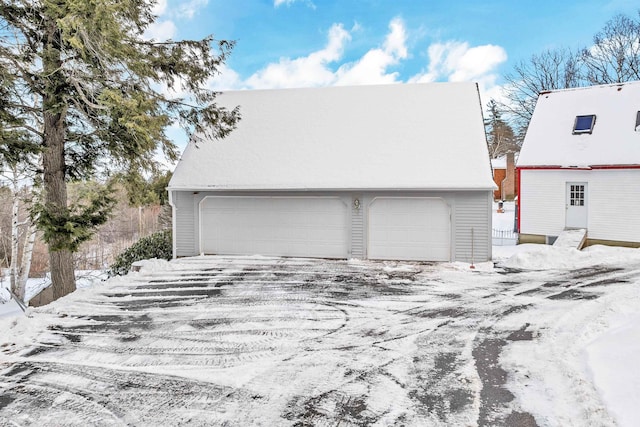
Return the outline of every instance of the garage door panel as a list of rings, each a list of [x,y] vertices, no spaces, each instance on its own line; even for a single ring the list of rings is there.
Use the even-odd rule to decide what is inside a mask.
[[[450,215],[448,206],[441,198],[393,198],[377,198],[369,205],[368,244],[368,257],[372,259],[390,259],[441,261],[448,261],[450,257]]]
[[[338,198],[328,197],[228,197],[206,197],[201,204],[201,251],[208,254],[255,254],[285,256],[329,257],[346,258],[348,254],[348,207]]]

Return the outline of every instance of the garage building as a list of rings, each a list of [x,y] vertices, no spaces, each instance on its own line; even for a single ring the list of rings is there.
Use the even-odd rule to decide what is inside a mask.
[[[303,257],[433,261],[485,261],[491,259],[491,217],[493,184],[477,84],[471,83],[431,83],[226,92],[220,95],[218,103],[232,108],[239,105],[242,117],[237,128],[226,139],[206,141],[196,135],[187,146],[169,184],[170,202],[173,208],[174,257],[204,254],[259,255]]]

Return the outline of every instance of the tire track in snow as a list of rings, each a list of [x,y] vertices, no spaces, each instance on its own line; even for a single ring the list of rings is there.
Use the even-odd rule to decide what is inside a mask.
[[[499,368],[499,354],[510,339],[528,339],[529,330],[513,331],[497,330],[496,323],[508,316],[521,316],[542,301],[564,289],[538,280],[535,272],[510,271],[481,287],[469,282],[469,273],[434,271],[430,264],[267,259],[220,257],[180,261],[185,268],[136,275],[132,280],[116,283],[53,321],[50,333],[65,339],[45,341],[20,357],[15,367],[0,374],[0,420],[11,419],[7,414],[28,413],[25,423],[42,424],[49,414],[39,403],[58,401],[59,410],[80,426],[83,411],[100,415],[105,425],[154,424],[170,419],[172,423],[246,425],[260,419],[265,425],[299,424],[362,425],[377,423],[384,425],[502,425],[530,420],[514,400],[502,401],[487,397],[493,380],[501,371],[486,369],[489,364]],[[627,271],[593,271],[578,278],[568,274],[562,278],[570,288],[601,288],[629,278]],[[32,372],[20,371],[20,363],[34,367]],[[274,384],[284,384],[284,392],[274,391]],[[202,373],[208,382],[196,381]]]
[[[11,410],[16,416],[22,413],[28,414],[36,408],[48,409],[57,415],[54,419],[46,414],[41,415],[41,419],[50,421],[45,424],[64,425],[147,425],[163,423],[169,420],[176,424],[193,423],[205,426],[210,418],[210,414],[224,407],[223,398],[232,391],[231,389],[197,381],[162,375],[86,366],[78,367],[67,363],[61,364],[53,362],[30,363],[32,371],[27,380],[17,382],[8,392],[12,399]],[[193,420],[190,414],[186,420],[176,413],[181,409],[187,409],[187,413],[201,414],[201,418]],[[145,390],[145,394],[140,394],[140,390]]]

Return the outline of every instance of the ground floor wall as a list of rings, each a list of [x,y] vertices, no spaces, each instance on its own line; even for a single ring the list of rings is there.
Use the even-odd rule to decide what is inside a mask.
[[[203,239],[202,209],[207,200],[218,197],[227,198],[278,198],[287,197],[340,199],[345,207],[347,248],[343,257],[365,259],[377,256],[384,259],[394,255],[376,255],[375,242],[380,240],[384,233],[377,224],[386,219],[375,215],[383,203],[400,199],[410,202],[416,199],[433,201],[432,205],[438,208],[439,224],[443,222],[443,211],[448,213],[446,260],[468,262],[483,262],[491,259],[491,217],[493,196],[491,190],[479,191],[390,191],[278,192],[186,191],[170,191],[170,199],[173,210],[174,257],[201,255],[205,246]],[[418,231],[406,226],[406,230],[395,230],[399,233],[405,232],[409,240],[414,238],[413,233]],[[443,253],[440,247],[438,258]],[[396,218],[401,223],[403,218]]]
[[[577,228],[568,223],[568,213],[570,209],[571,184],[584,184],[585,193],[584,198],[585,209],[584,228],[587,228],[589,241],[614,242],[640,242],[640,186],[640,169],[595,169],[591,170],[555,169],[524,169],[520,171],[519,222],[520,242],[539,241],[540,237],[547,241],[556,237],[566,228]]]

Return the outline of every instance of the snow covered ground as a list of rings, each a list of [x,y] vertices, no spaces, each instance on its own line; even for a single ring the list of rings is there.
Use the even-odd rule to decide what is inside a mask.
[[[23,315],[0,318],[0,425],[400,425],[635,426],[640,418],[640,369],[636,368],[640,345],[640,250],[597,246],[583,250],[537,245],[494,247],[494,264],[430,263],[309,260],[256,257],[195,257],[172,262],[148,261],[140,272],[83,288],[63,299]]]
[[[2,273],[0,284],[0,318],[4,317],[21,315],[23,312],[19,305],[12,299],[9,292],[10,284],[8,270]],[[79,289],[93,286],[108,277],[106,271],[90,270],[79,270],[75,272],[77,281],[76,285]],[[49,276],[40,278],[29,278],[26,285],[25,298],[27,302],[45,288],[51,284]]]
[[[511,201],[507,201],[503,203],[503,212],[498,212],[498,203],[494,202],[493,206],[492,227],[495,230],[501,230],[512,231],[514,230],[515,212],[515,203]]]
[[[244,258],[207,257],[150,263],[140,272],[81,290],[49,306],[29,311],[28,316],[2,320],[0,344],[0,423],[72,425],[173,424],[254,425],[332,424],[353,425],[636,425],[639,378],[635,357],[640,327],[640,250],[597,247],[583,251],[530,245],[494,267],[483,263],[473,270],[464,264],[383,263],[363,261],[330,261],[252,257]]]

